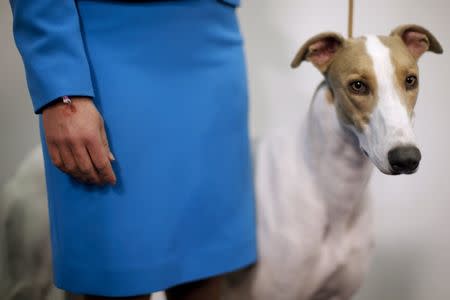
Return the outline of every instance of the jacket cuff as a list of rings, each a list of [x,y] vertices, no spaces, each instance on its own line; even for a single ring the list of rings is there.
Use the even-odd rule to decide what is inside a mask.
[[[52,105],[53,103],[62,101],[61,97],[65,96],[74,97],[83,97],[90,98],[93,100],[94,96],[93,93],[85,92],[76,92],[72,93],[70,92],[68,93],[60,94],[59,96],[55,97],[50,100],[43,101],[42,104],[37,102],[38,101],[33,101],[33,106],[35,115],[36,114],[42,114],[45,108]]]
[[[48,77],[45,83],[38,84],[37,80],[29,79],[27,80],[29,91],[33,106],[34,114],[41,114],[43,109],[56,100],[63,96],[80,96],[94,98],[95,94],[89,77],[84,79],[79,77],[69,77],[63,75]],[[51,82],[47,82],[51,78]]]

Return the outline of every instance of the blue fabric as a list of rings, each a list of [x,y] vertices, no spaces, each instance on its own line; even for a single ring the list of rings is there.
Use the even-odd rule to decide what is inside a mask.
[[[227,272],[253,263],[256,258],[255,222],[251,166],[248,133],[246,72],[241,39],[234,7],[216,0],[201,0],[132,2],[89,0],[78,1],[76,7],[60,0],[14,0],[12,4],[15,15],[15,36],[27,70],[33,70],[28,77],[31,94],[37,108],[59,94],[92,94],[96,105],[104,119],[112,151],[117,160],[112,164],[119,180],[115,187],[94,187],[78,183],[52,165],[47,152],[41,117],[40,126],[46,170],[55,282],[58,287],[76,293],[109,296],[126,296],[149,293],[179,284]],[[69,19],[48,20],[61,11]],[[42,13],[47,9],[54,13]]]

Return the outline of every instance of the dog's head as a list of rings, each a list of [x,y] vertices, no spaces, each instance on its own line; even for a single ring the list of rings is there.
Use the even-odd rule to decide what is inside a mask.
[[[340,123],[345,127],[349,129],[357,136],[361,148],[382,172],[388,174],[411,174],[417,170],[421,157],[412,128],[412,124],[418,92],[419,79],[417,61],[424,52],[429,51],[442,54],[443,50],[437,39],[425,28],[415,25],[404,25],[398,27],[391,32],[390,36],[366,36],[347,40],[337,33],[329,32],[323,33],[313,37],[302,46],[292,62],[291,66],[295,68],[304,60],[309,61],[324,74],[333,95],[333,100]]]

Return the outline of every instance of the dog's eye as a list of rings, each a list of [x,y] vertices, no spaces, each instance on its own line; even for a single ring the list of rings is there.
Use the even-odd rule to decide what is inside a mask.
[[[409,89],[413,89],[417,87],[417,81],[418,83],[417,77],[413,75],[410,75],[406,77],[405,82],[406,89],[411,90]]]
[[[369,93],[369,89],[367,85],[363,82],[358,80],[354,81],[352,81],[349,86],[352,93],[360,95],[366,95]]]

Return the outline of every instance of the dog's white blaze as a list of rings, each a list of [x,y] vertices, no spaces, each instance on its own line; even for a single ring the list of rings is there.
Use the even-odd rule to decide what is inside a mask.
[[[366,36],[366,51],[372,60],[377,83],[378,102],[371,116],[370,121],[363,134],[360,134],[359,138],[361,145],[367,152],[376,165],[383,171],[390,172],[390,165],[388,161],[387,154],[391,149],[401,145],[415,145],[415,137],[412,128],[412,122],[402,101],[398,88],[395,84],[396,80],[394,67],[391,58],[389,48],[384,45],[377,36]]]

